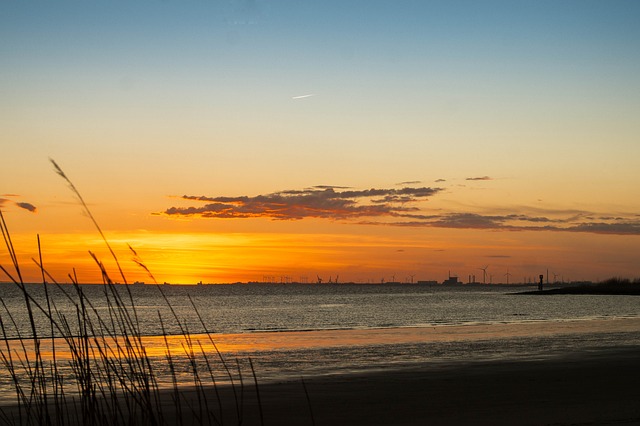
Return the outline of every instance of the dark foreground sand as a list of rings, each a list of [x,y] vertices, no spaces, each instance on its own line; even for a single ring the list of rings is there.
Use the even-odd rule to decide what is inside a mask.
[[[497,361],[469,363],[462,365],[423,366],[399,371],[309,378],[305,381],[310,400],[310,408],[301,381],[259,385],[264,425],[614,425],[640,425],[640,349],[634,348],[575,354],[546,360],[501,362]],[[256,399],[255,388],[246,389],[242,423],[248,425],[260,424],[260,414]],[[225,409],[228,423],[235,423],[232,406]]]
[[[249,426],[262,424],[271,426],[302,425],[589,425],[640,425],[640,347],[581,352],[542,360],[484,361],[457,363],[424,364],[409,368],[361,374],[346,374],[305,378],[310,404],[301,380],[279,383],[263,383],[259,385],[260,405],[254,386],[244,386],[241,424]],[[239,424],[233,397],[230,388],[220,388],[225,426]],[[168,424],[201,424],[193,418],[181,422],[172,417],[176,407],[168,394],[163,411]],[[211,406],[217,414],[216,392],[212,389],[207,391]],[[185,395],[192,407],[197,407],[198,403],[194,393],[186,390]],[[11,415],[11,407],[4,407],[5,411]],[[187,402],[182,403],[185,412]],[[259,406],[262,406],[262,422]]]

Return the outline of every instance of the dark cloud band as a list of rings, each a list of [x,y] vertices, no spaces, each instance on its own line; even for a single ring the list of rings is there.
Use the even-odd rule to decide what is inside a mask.
[[[24,209],[30,212],[35,213],[37,212],[37,208],[33,204],[26,202],[19,202],[4,198],[0,198],[0,207],[1,207],[5,204],[14,204],[19,207],[19,208]],[[11,197],[18,197],[18,195],[12,194],[4,194],[4,196]]]
[[[309,218],[350,221],[358,224],[415,227],[517,231],[540,231],[577,232],[618,235],[640,235],[640,216],[600,215],[581,211],[549,210],[518,208],[514,210],[529,213],[485,214],[463,212],[426,212],[419,204],[442,192],[443,188],[417,187],[406,187],[395,189],[380,189],[374,188],[362,190],[336,186],[317,186],[307,189],[282,191],[270,194],[253,196],[218,196],[214,197],[185,195],[179,198],[187,201],[202,202],[201,206],[171,207],[163,213],[168,216],[185,216],[222,219],[267,218],[275,220],[298,220]],[[482,177],[468,180],[488,180],[492,178]]]
[[[379,189],[355,190],[342,187],[329,187],[323,186],[309,189],[283,191],[266,195],[229,197],[225,196],[212,197],[183,195],[181,199],[208,203],[199,207],[171,207],[164,212],[169,215],[199,216],[209,218],[242,218],[263,217],[281,220],[296,220],[306,218],[343,219],[392,216],[416,210],[408,204],[427,199],[443,189],[437,188],[420,187],[418,188],[406,187],[398,189]]]

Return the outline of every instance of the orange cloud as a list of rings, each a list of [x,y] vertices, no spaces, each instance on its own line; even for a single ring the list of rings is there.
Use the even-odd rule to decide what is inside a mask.
[[[493,180],[491,177],[487,176],[484,176],[480,177],[471,177],[465,179],[468,181],[486,181]]]
[[[37,209],[33,204],[25,202],[18,202],[15,204],[19,207],[34,213],[38,210]]]
[[[337,187],[322,187],[300,190],[290,190],[252,197],[245,196],[227,197],[183,196],[183,200],[202,201],[208,203],[199,207],[172,207],[163,212],[167,215],[197,216],[207,218],[244,218],[263,217],[280,220],[297,220],[305,218],[342,219],[393,216],[411,211],[419,210],[415,207],[408,207],[407,204],[426,199],[438,193],[442,189],[425,187],[417,188],[350,190],[340,187],[341,191],[337,191]]]
[[[33,204],[26,202],[21,202],[15,201],[5,198],[0,198],[0,207],[4,205],[9,203],[14,204],[20,208],[27,210],[31,212],[35,213],[37,212],[37,208]],[[15,194],[4,194],[5,197],[19,197],[19,195]]]
[[[377,189],[355,190],[347,187],[317,186],[309,189],[291,190],[256,196],[215,197],[183,195],[182,200],[206,203],[200,206],[172,207],[163,212],[168,216],[185,216],[221,219],[256,218],[268,218],[276,220],[298,220],[309,218],[350,221],[354,223],[369,225],[386,225],[402,227],[424,227],[458,229],[480,229],[514,231],[553,231],[621,235],[640,235],[640,215],[601,215],[586,211],[570,210],[545,210],[522,207],[502,208],[504,212],[517,212],[506,214],[491,214],[461,211],[447,212],[440,211],[428,212],[421,208],[419,203],[439,194],[444,189],[425,187],[406,187],[399,189]],[[490,180],[489,176],[467,180]]]
[[[471,213],[451,213],[438,216],[405,215],[405,216],[423,219],[418,221],[388,223],[388,225],[410,227],[431,227],[457,229],[482,229],[516,231],[554,231],[590,233],[616,235],[640,235],[640,220],[618,217],[606,221],[580,222],[574,222],[575,218],[563,219],[552,219],[545,217],[534,217],[518,214],[500,216]],[[521,224],[524,223],[539,223],[544,225],[533,225]],[[366,224],[374,224],[370,222]]]

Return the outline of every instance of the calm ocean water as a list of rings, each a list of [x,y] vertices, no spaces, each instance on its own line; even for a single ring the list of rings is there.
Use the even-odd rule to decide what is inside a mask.
[[[443,362],[463,362],[492,359],[548,357],[581,350],[588,351],[624,346],[640,346],[640,297],[620,296],[528,296],[511,293],[531,288],[500,286],[458,287],[405,285],[239,285],[167,286],[158,287],[138,285],[119,289],[132,315],[130,296],[149,352],[157,361],[158,369],[162,371],[166,350],[159,316],[168,334],[180,334],[180,325],[211,351],[197,312],[225,356],[245,364],[250,356],[261,380],[278,380],[284,378],[413,366],[417,364],[437,365]],[[0,311],[8,337],[28,336],[30,332],[24,297],[14,285],[0,285],[0,297],[5,305]],[[72,330],[77,330],[75,289],[71,286],[48,286],[51,301],[61,316],[65,316]],[[82,289],[97,315],[108,315],[108,306],[103,285],[84,285]],[[29,285],[28,290],[43,308],[46,304],[43,285]],[[41,337],[50,331],[49,321],[42,315],[35,315]],[[9,377],[0,377],[0,401],[10,390]],[[181,340],[177,336],[172,355],[180,360]],[[188,363],[183,355],[185,384],[189,382]],[[9,326],[9,311],[16,325]]]
[[[478,323],[518,323],[532,321],[553,321],[640,316],[640,298],[621,296],[586,296],[574,295],[547,297],[516,295],[511,293],[533,289],[533,287],[479,286],[452,287],[407,285],[260,285],[237,285],[161,286],[162,293],[157,286],[143,285],[129,286],[143,335],[160,335],[158,315],[163,317],[168,334],[180,332],[169,305],[191,333],[205,332],[194,310],[194,304],[209,331],[215,333],[242,333],[264,331],[272,332],[403,327],[418,327],[440,325],[458,325]],[[16,285],[0,285],[0,296],[9,310],[23,326],[22,335],[29,333],[24,299]],[[71,318],[75,318],[75,305],[63,294],[63,289],[76,301],[74,287],[49,285],[48,289],[52,301],[58,310]],[[82,290],[98,312],[106,311],[107,301],[104,287],[100,285],[83,285]],[[28,291],[45,307],[43,285],[27,285]],[[44,330],[48,329],[48,321],[40,314],[37,319]],[[123,301],[129,302],[129,294],[121,287]]]

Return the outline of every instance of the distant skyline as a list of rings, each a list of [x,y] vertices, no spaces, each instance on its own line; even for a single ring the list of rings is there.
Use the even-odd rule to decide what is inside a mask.
[[[42,279],[30,257],[37,257],[36,234],[41,234],[45,267],[62,283],[74,267],[81,281],[98,282],[101,275],[87,251],[92,250],[118,278],[108,251],[66,183],[56,175],[48,158],[54,159],[78,188],[121,261],[129,282],[150,280],[132,258],[129,243],[161,283],[261,281],[265,277],[340,277],[340,281],[444,280],[450,271],[466,282],[469,274],[481,281],[484,266],[496,282],[518,282],[548,272],[568,280],[600,280],[615,276],[640,278],[640,120],[640,4],[636,1],[540,1],[278,2],[229,0],[217,2],[68,2],[42,3],[6,2],[0,5],[0,123],[3,164],[0,170],[0,202],[28,281]],[[6,250],[1,250],[0,265],[11,264]]]

